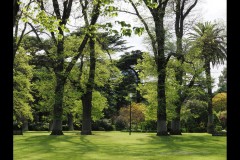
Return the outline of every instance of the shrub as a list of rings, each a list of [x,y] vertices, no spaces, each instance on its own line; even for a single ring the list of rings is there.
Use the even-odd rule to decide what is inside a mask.
[[[156,131],[157,129],[157,122],[154,120],[148,120],[144,122],[143,123],[143,130],[148,131]]]
[[[74,124],[73,122],[74,130],[81,130],[82,128],[81,123],[77,122],[79,123],[75,122]]]
[[[68,125],[62,125],[62,130],[64,131],[68,131]]]
[[[216,125],[214,131],[218,132],[222,131],[222,126],[218,125]]]
[[[110,120],[106,119],[100,119],[102,120],[97,120],[97,121],[92,123],[92,130],[99,131],[112,131],[113,129],[113,127]]]
[[[119,131],[123,130],[127,128],[127,122],[119,116],[116,120],[115,125],[117,131]]]
[[[34,123],[30,123],[29,126],[29,131],[48,131],[49,129],[49,123],[36,122]]]

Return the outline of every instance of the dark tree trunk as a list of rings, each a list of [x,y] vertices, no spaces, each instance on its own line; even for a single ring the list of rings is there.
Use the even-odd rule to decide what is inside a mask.
[[[83,116],[82,123],[82,129],[81,134],[84,135],[90,135],[92,134],[91,130],[92,132],[91,124],[92,120],[91,116],[92,104],[92,94],[94,87],[95,69],[96,65],[95,50],[95,44],[92,38],[91,37],[89,41],[90,51],[90,64],[89,77],[86,88],[87,88],[86,93],[85,92],[82,96]]]
[[[182,90],[178,90],[177,93],[179,97],[175,102],[175,112],[176,116],[172,121],[171,130],[170,134],[173,135],[182,135],[181,132],[180,117],[181,107],[183,103],[184,100]],[[175,77],[177,82],[179,86],[182,86],[183,84],[183,70],[182,66],[183,62],[182,47],[182,35],[181,38],[178,38],[177,43],[177,57],[178,61],[182,64],[180,66],[176,67],[175,72]]]
[[[17,46],[16,37],[13,37],[13,61],[14,61],[17,49]]]
[[[157,109],[157,136],[168,135],[167,126],[166,104],[165,86],[166,70],[166,63],[164,53],[165,35],[163,19],[164,19],[164,15],[163,13],[159,13],[161,14],[154,15],[155,27],[157,46],[158,46],[157,49],[158,52],[157,57],[157,63],[156,61],[157,66],[158,76],[157,95],[158,106]]]
[[[29,130],[28,127],[28,120],[25,118],[23,118],[22,123],[23,123],[22,127],[22,131],[28,131]]]
[[[206,81],[208,96],[208,117],[207,132],[211,134],[214,132],[213,116],[212,105],[212,96],[213,98],[211,83],[210,65],[210,60],[209,62],[208,58],[206,58],[205,67],[206,77]]]
[[[180,116],[181,106],[182,103],[176,103],[176,106],[175,111],[176,115],[175,118],[172,119],[170,134],[173,135],[182,135],[181,132]],[[180,101],[181,100],[177,101],[180,102]]]
[[[168,1],[169,0],[162,1],[158,1],[158,5],[155,9],[149,6],[149,1],[147,0],[143,0],[143,1],[148,8],[152,15],[154,20],[155,28],[156,40],[154,37],[151,33],[149,29],[149,27],[145,21],[141,16],[138,11],[136,6],[133,2],[132,0],[129,0],[133,7],[136,12],[137,15],[143,24],[152,42],[152,45],[154,54],[154,58],[157,68],[158,74],[157,79],[158,77],[157,90],[157,100],[158,104],[157,109],[157,136],[163,136],[168,135],[167,127],[166,114],[166,103],[165,88],[166,68],[167,59],[165,58],[164,51],[165,38],[164,21],[165,9],[167,5]]]
[[[64,73],[64,33],[61,27],[58,27],[59,34],[63,37],[62,39],[56,39],[55,36],[52,36],[57,48],[57,57],[56,63],[54,67],[54,70],[56,78],[55,96],[55,100],[53,114],[53,126],[52,130],[51,135],[63,135],[62,128],[62,118],[63,110],[62,106],[63,104],[63,100],[64,86],[66,81],[67,75],[68,74]],[[53,8],[56,16],[58,20],[61,20],[59,24],[60,25],[66,25],[66,24],[71,12],[72,2],[74,0],[65,1],[63,5],[63,9],[62,16],[61,15],[60,8],[57,0],[52,0],[53,4]],[[41,3],[41,9],[43,9],[44,11],[43,3]]]
[[[163,68],[159,74],[158,78],[157,97],[158,104],[157,111],[157,136],[168,135],[167,129],[166,112],[166,104],[165,87],[165,68]]]
[[[62,40],[58,42],[57,49],[58,59],[57,63],[54,68],[55,75],[56,79],[55,96],[55,100],[53,114],[53,128],[51,134],[52,135],[63,135],[62,128],[62,121],[63,109],[62,107],[63,103],[63,99],[64,87],[66,79],[63,74],[63,70],[64,60],[63,56],[64,46],[63,47],[64,41]],[[63,33],[62,34],[63,36]]]
[[[83,115],[82,120],[82,128],[81,135],[90,135],[92,134],[91,130],[92,132],[91,121],[92,123],[91,112],[92,106],[91,101],[92,93],[90,92],[87,93],[82,96]]]
[[[17,18],[17,14],[19,10],[19,7],[18,0],[13,0],[13,28],[14,26]]]
[[[73,123],[73,117],[72,113],[69,113],[68,116],[68,129],[69,131],[73,131],[74,130]]]
[[[55,100],[53,114],[53,126],[51,135],[63,135],[62,128],[62,123],[63,107],[62,109],[63,101],[63,97],[65,81],[65,78],[61,77],[60,75],[56,75],[57,85],[56,83],[55,94]]]

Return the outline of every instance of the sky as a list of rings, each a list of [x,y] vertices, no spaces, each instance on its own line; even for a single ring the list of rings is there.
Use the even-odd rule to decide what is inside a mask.
[[[226,17],[227,13],[226,14],[227,9],[226,4],[227,0],[204,0],[206,1],[202,4],[203,9],[202,11],[203,19],[207,21],[212,21],[217,20],[219,19],[224,21],[225,23],[227,19]],[[213,88],[213,92],[217,90],[217,88],[218,78],[221,73],[221,72],[226,65],[219,65],[221,66],[212,67],[211,70],[211,74],[214,79],[215,79],[215,84],[214,82],[215,87]]]
[[[202,21],[212,21],[219,20],[225,22],[226,25],[226,9],[227,11],[226,4],[226,0],[200,0],[200,2],[195,8],[196,12],[202,16],[199,16]],[[135,35],[131,37],[127,37],[123,38],[126,39],[128,43],[135,47],[130,49],[132,50],[138,49],[140,50],[147,51],[147,49],[143,41],[143,37],[139,37],[136,35]],[[218,78],[225,65],[218,65],[220,66],[211,67],[211,76],[213,77],[214,81],[214,83],[213,92],[217,90]],[[121,16],[123,20],[129,20],[133,18],[134,22],[136,21],[134,17],[128,14],[123,14],[126,16]]]

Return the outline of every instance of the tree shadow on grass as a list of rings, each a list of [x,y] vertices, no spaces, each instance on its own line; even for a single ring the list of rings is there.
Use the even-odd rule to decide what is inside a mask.
[[[63,159],[62,156],[65,159],[73,159],[71,158],[77,159],[76,154],[79,155],[83,155],[88,152],[98,151],[97,150],[97,146],[93,143],[86,138],[88,137],[75,134],[71,134],[73,135],[63,135],[59,136],[51,135],[32,135],[16,142],[18,147],[14,148],[14,152],[21,152],[24,154],[21,154],[21,159],[42,159],[39,157],[46,158],[55,157],[57,159]],[[35,157],[30,157],[30,156],[34,156]]]
[[[17,140],[18,148],[14,150],[17,152],[22,152],[20,159],[26,159],[24,160],[33,159],[54,159],[59,160],[64,159],[79,159],[83,160],[94,159],[102,159],[101,155],[106,159],[152,159],[164,157],[177,156],[199,156],[220,154],[224,154],[226,151],[226,145],[223,145],[224,140],[223,137],[201,136],[184,135],[182,136],[171,136],[161,137],[153,135],[138,135],[134,140],[134,137],[127,137],[128,135],[121,141],[118,136],[111,135],[107,134],[97,133],[94,135],[80,135],[80,132],[67,132],[70,133],[62,136],[44,135],[35,135],[28,136],[21,140]]]
[[[180,136],[168,136],[164,137],[154,136],[149,136],[147,143],[154,145],[159,146],[159,153],[169,154],[174,155],[172,154],[181,155],[215,155],[222,154],[226,153],[226,142],[225,144],[223,143],[226,139],[225,140],[220,137],[204,136],[199,136],[184,135]]]

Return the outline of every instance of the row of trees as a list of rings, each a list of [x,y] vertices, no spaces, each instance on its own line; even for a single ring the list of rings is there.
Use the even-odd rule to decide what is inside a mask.
[[[137,103],[143,102],[148,106],[145,112],[149,117],[157,119],[157,135],[168,135],[167,124],[168,119],[171,119],[171,134],[181,134],[180,120],[182,107],[187,104],[193,98],[192,94],[196,91],[207,89],[208,117],[208,132],[212,133],[214,129],[212,106],[212,81],[210,73],[210,64],[216,64],[223,63],[226,58],[226,43],[223,31],[218,25],[209,22],[197,24],[184,39],[185,23],[188,16],[199,0],[187,1],[183,0],[135,1],[130,0],[123,2],[131,5],[134,12],[120,10],[112,0],[96,0],[92,1],[82,0],[78,1],[70,0],[65,1],[61,4],[58,0],[47,1],[39,0],[31,0],[27,1],[17,1],[15,9],[16,17],[14,17],[14,48],[13,52],[14,58],[14,120],[24,122],[28,119],[32,119],[32,111],[46,111],[52,122],[52,135],[62,135],[62,122],[66,116],[69,120],[69,126],[73,124],[73,117],[81,119],[82,124],[81,133],[86,135],[91,134],[92,126],[92,119],[98,119],[104,115],[109,118],[116,115],[120,107],[127,106],[128,102],[125,97],[130,91],[136,93],[135,98]],[[136,34],[141,35],[145,29],[151,48],[149,52],[135,51],[127,54],[117,61],[111,59],[111,53],[122,52],[128,48],[120,36],[131,36],[132,30]],[[120,31],[111,21],[106,23],[97,23],[101,18],[105,19],[109,17],[117,16],[118,12],[123,12],[137,16],[142,24],[142,27],[133,27],[125,21],[114,21],[120,25]],[[173,38],[168,38],[172,33],[165,28],[165,16],[173,13],[175,17],[175,25],[174,30],[176,42]],[[78,27],[74,32],[69,30],[72,20],[77,21]],[[151,18],[145,18],[140,13],[139,8],[145,8]],[[34,36],[27,36],[32,32]],[[47,38],[42,35],[47,35]]]

